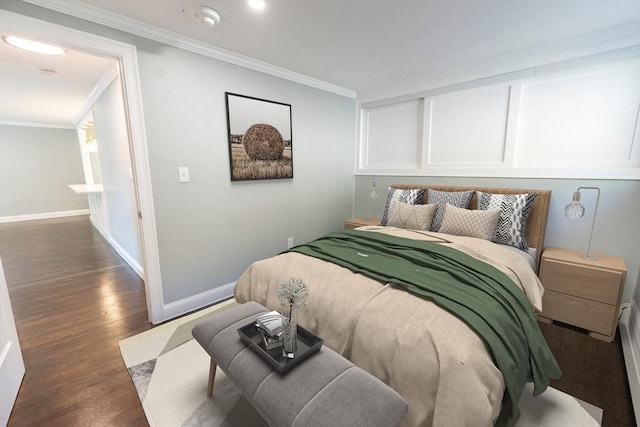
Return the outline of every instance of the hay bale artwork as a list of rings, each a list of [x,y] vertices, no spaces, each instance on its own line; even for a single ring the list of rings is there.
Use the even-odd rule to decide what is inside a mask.
[[[282,157],[285,145],[283,138],[279,131],[274,127],[268,124],[253,124],[245,133],[242,141],[245,151],[248,157],[253,160],[278,160]]]

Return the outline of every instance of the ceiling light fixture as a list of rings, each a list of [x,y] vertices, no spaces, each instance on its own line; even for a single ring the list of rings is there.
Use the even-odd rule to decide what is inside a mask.
[[[219,13],[213,9],[205,6],[201,6],[195,10],[192,15],[195,20],[202,25],[208,28],[211,28],[220,22],[221,18]]]
[[[50,55],[61,55],[65,53],[65,49],[61,47],[49,44],[27,39],[15,36],[3,36],[2,39],[8,44],[14,47],[18,48],[35,53]]]
[[[248,0],[248,6],[255,10],[263,10],[266,6],[266,1],[264,0]]]

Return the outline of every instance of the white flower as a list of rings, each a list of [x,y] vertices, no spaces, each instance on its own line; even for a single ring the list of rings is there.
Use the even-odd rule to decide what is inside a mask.
[[[283,283],[278,286],[278,294],[281,304],[288,307],[291,311],[294,308],[303,306],[307,303],[309,294],[308,293],[308,288],[305,282],[301,278],[292,278],[287,282]]]

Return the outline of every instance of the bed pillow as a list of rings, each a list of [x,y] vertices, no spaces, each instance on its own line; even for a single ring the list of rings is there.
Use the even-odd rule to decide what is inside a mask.
[[[379,226],[380,225],[384,226],[388,225],[391,207],[394,202],[402,202],[413,205],[417,205],[422,204],[424,195],[427,189],[409,189],[405,190],[389,187],[387,200]]]
[[[444,214],[439,232],[454,235],[472,237],[487,240],[491,240],[494,235],[501,210],[497,209],[493,210],[471,210],[458,208],[449,204],[445,204]]]
[[[430,204],[437,204],[438,206],[432,222],[430,230],[435,232],[439,231],[443,218],[445,206],[447,203],[453,206],[466,209],[469,207],[474,191],[452,192],[439,191],[428,189],[428,198],[427,202]]]
[[[528,247],[525,237],[526,225],[526,221],[538,193],[512,194],[498,194],[478,192],[478,210],[487,210],[500,209],[501,213],[499,218],[494,236],[491,240],[496,243],[508,245],[527,251]]]
[[[433,217],[438,206],[434,204],[420,205],[413,205],[402,202],[393,203],[389,217],[388,225],[404,229],[419,230],[429,230]]]

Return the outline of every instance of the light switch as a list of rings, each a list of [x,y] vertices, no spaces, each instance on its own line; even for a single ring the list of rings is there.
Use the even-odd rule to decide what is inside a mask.
[[[181,183],[186,183],[190,182],[189,169],[188,167],[178,167],[179,181]]]

